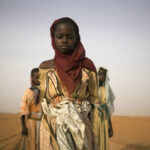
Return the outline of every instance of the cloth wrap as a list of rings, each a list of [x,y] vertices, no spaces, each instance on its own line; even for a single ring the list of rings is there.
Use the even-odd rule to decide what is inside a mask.
[[[44,98],[41,105],[42,105],[43,111],[48,117],[55,117],[57,126],[56,133],[57,140],[60,148],[60,150],[74,150],[73,141],[74,141],[79,150],[86,150],[88,147],[87,140],[85,134],[85,126],[81,118],[81,114],[88,115],[89,112],[91,108],[89,101],[85,100],[83,101],[81,105],[79,105],[71,101],[69,101],[69,98],[65,98],[56,106],[58,107],[53,107],[53,105],[47,103],[47,99]],[[73,138],[74,140],[71,139]]]

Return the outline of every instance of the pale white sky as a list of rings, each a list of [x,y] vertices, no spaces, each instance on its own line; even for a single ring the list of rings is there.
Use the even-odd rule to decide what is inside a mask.
[[[37,0],[0,0],[0,66],[1,70],[0,77],[0,112],[18,112],[19,110],[21,100],[24,90],[30,86],[30,70],[34,67],[38,67],[41,62],[48,59],[52,59],[54,55],[51,45],[49,28],[54,20],[65,16],[70,17],[76,21],[80,29],[81,40],[86,50],[86,56],[92,59],[96,66],[104,66],[109,70],[110,84],[116,96],[115,105],[115,110],[114,115],[145,115],[150,116],[150,60],[149,62],[150,54],[150,0],[116,0],[112,1],[90,0],[43,0],[45,1]]]

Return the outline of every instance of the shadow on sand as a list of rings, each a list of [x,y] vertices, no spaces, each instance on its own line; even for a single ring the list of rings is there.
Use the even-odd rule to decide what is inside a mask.
[[[121,150],[150,150],[150,145],[144,145],[139,143],[137,144],[129,144],[122,148]]]

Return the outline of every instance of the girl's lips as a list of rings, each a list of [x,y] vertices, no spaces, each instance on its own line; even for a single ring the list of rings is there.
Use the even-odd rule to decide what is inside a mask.
[[[62,48],[67,48],[69,46],[67,45],[61,45]]]

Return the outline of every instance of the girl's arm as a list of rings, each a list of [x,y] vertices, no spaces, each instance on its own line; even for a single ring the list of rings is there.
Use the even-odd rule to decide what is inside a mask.
[[[22,132],[22,136],[25,135],[29,134],[28,133],[28,130],[25,124],[25,117],[27,116],[23,115],[21,116],[21,120]]]
[[[113,135],[113,131],[111,119],[111,117],[110,115],[109,122],[109,127],[108,132],[110,139]]]
[[[21,118],[20,117],[21,121],[22,131],[22,135],[27,135],[28,133],[28,131],[26,125],[26,119],[28,115],[30,112],[28,101],[28,98],[29,92],[27,89],[24,93],[24,95],[23,95],[21,104],[20,108]]]

